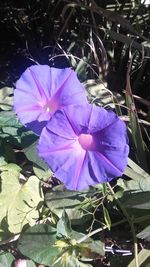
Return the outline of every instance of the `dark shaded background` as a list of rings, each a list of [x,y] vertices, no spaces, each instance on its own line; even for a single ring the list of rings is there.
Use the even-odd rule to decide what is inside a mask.
[[[58,67],[70,66],[70,63],[66,57],[57,57],[53,62],[48,60],[53,56],[69,52],[80,58],[86,58],[89,64],[91,64],[98,74],[98,70],[93,53],[88,45],[90,42],[90,32],[92,29],[92,36],[97,56],[99,59],[99,64],[103,67],[103,55],[97,37],[93,34],[96,34],[102,41],[107,54],[107,67],[104,72],[100,73],[102,78],[106,79],[110,90],[121,92],[125,89],[125,80],[127,67],[129,59],[129,46],[126,42],[126,38],[124,43],[119,41],[120,36],[112,36],[112,31],[129,38],[139,43],[148,42],[150,29],[149,8],[143,5],[137,5],[133,8],[131,1],[118,1],[119,5],[114,1],[94,1],[100,7],[113,12],[112,16],[108,16],[101,14],[89,9],[93,1],[87,0],[76,1],[58,0],[12,0],[0,1],[0,30],[1,34],[0,43],[0,79],[1,87],[5,85],[13,85],[16,80],[27,67],[36,63],[54,65]],[[148,100],[150,99],[150,70],[149,66],[150,56],[150,50],[147,43],[147,49],[143,55],[139,50],[132,47],[132,51],[134,55],[134,73],[131,78],[133,93],[139,95]],[[118,15],[120,15],[130,23],[133,28],[126,26],[123,20],[118,22]],[[87,74],[88,78],[94,78],[93,73],[87,68]],[[72,7],[73,3],[80,5]]]

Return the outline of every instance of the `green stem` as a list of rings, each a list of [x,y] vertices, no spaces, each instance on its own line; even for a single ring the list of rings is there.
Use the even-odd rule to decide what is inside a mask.
[[[84,241],[90,237],[108,228],[106,227],[108,226],[104,226],[104,227],[99,228],[91,232],[85,236],[81,238],[76,242],[79,243],[80,243]],[[133,219],[133,224],[136,223],[142,222],[147,220],[150,219],[150,215],[145,215],[147,216],[141,216]],[[111,227],[114,227],[124,223],[128,221],[127,219],[123,219],[120,221],[112,224]]]
[[[134,244],[134,250],[135,262],[135,266],[138,267],[139,267],[138,258],[138,247],[136,234],[134,226],[134,222],[133,221],[130,217],[128,213],[124,207],[115,194],[115,193],[109,183],[107,183],[108,186],[110,191],[117,203],[122,212],[127,219],[128,222],[130,226],[133,238]]]
[[[83,242],[89,238],[90,237],[108,228],[106,225],[93,231],[79,239],[77,241],[78,244]],[[111,227],[114,227],[126,222],[128,220],[124,219],[111,225]]]

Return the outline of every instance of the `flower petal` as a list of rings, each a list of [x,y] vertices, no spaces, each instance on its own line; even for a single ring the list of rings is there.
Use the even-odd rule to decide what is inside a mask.
[[[47,162],[49,166],[51,166],[52,170],[57,178],[62,182],[65,184],[66,188],[73,190],[81,190],[88,187],[89,185],[90,184],[86,181],[84,184],[84,178],[87,177],[86,168],[85,162],[86,156],[86,151],[83,150],[79,145],[78,141],[76,140],[66,140],[65,138],[57,136],[57,137],[52,132],[50,136],[49,137],[49,133],[45,126],[42,132],[37,149],[38,149],[38,154]],[[85,170],[83,174],[83,167],[85,164]],[[89,173],[88,176],[89,178]]]
[[[68,189],[75,190],[82,190],[87,188],[88,186],[109,181],[116,177],[121,176],[127,164],[127,159],[129,151],[126,129],[125,124],[113,113],[98,107],[87,104],[82,107],[82,111],[80,105],[68,107],[55,113],[43,131],[41,135],[38,147],[39,155],[47,162],[54,172],[57,178],[59,178],[65,185]]]
[[[72,139],[76,140],[77,138],[77,136],[75,130],[68,120],[66,116],[66,115],[63,110],[58,110],[52,118],[51,118],[47,124],[47,129],[48,131],[53,133],[57,135],[56,136],[62,137],[68,139]]]
[[[99,152],[108,160],[115,166],[120,170],[120,174],[121,176],[127,164],[127,162],[129,151],[128,141],[125,123],[119,119],[117,117],[116,120],[111,124],[100,132],[98,136],[99,136],[100,144]]]
[[[99,182],[95,176],[91,172],[91,167],[90,163],[89,152],[85,151],[84,152],[82,158],[81,157],[79,158],[78,159],[75,164],[75,170],[71,178],[73,179],[69,179],[69,183],[67,184],[68,188],[68,189],[75,190],[82,190],[86,189],[90,186],[92,186],[98,183],[100,183]]]
[[[15,261],[15,267],[27,267],[28,264],[26,260],[22,259],[19,259]]]
[[[16,84],[16,88],[14,92],[14,109],[22,123],[28,127],[32,126],[33,121],[35,126],[37,120],[37,127],[33,127],[33,131],[40,133],[38,128],[39,124],[38,122],[48,121],[56,110],[60,109],[65,106],[80,103],[87,103],[86,95],[85,90],[82,85],[79,81],[75,72],[69,68],[61,69],[51,68],[46,65],[36,65],[28,68],[22,75]]]
[[[79,104],[88,103],[87,100],[85,92],[85,89],[78,79],[76,73],[72,70],[70,68],[60,69],[51,68],[51,77],[53,77],[51,85],[53,98],[59,102],[59,106],[63,107],[66,106],[74,104]]]
[[[48,128],[49,127],[45,127],[42,132],[39,141],[38,148],[37,146],[39,156],[41,156],[49,165],[51,167],[57,178],[61,180],[65,184],[67,188],[71,188],[68,186],[73,183],[72,177],[69,176],[77,171],[76,170],[77,163],[82,156],[85,152],[80,147],[76,137],[73,138],[63,137],[63,132],[61,136],[60,136],[55,133],[51,132]],[[76,182],[75,180],[74,183]]]
[[[49,82],[50,78],[50,70],[49,66],[43,65],[36,65],[28,68],[26,70],[19,79],[16,84],[16,88],[14,92],[14,109],[22,123],[24,124],[29,123],[36,120],[44,113],[43,107],[46,103],[47,99],[51,98],[50,97],[50,89],[49,91],[50,86]],[[51,118],[50,117],[48,113],[47,119]],[[45,119],[46,118],[42,118],[40,121]],[[34,107],[36,107],[36,111],[35,109]]]
[[[117,119],[118,119],[117,115],[113,112],[105,110],[106,109],[93,105],[84,103],[81,105],[82,104],[71,106],[67,106],[64,110],[68,119],[72,125],[73,124],[78,130],[78,132],[83,133],[94,133],[103,129],[107,127],[111,124]]]

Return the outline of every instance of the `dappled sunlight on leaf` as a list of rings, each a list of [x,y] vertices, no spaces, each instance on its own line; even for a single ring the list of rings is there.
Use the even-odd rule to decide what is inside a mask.
[[[19,233],[22,229],[25,224],[34,225],[39,217],[39,211],[37,207],[39,203],[43,201],[43,196],[42,198],[40,187],[40,183],[36,176],[31,176],[24,185],[19,182],[20,172],[12,168],[2,172],[1,177],[2,181],[1,182],[1,187],[2,189],[0,195],[0,205],[1,209],[0,220],[7,216],[8,227],[10,232],[15,233]]]

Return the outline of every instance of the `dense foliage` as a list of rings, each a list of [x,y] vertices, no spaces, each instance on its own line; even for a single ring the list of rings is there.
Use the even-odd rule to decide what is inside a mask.
[[[149,165],[150,157],[150,70],[149,66],[150,58],[150,46],[149,35],[150,31],[149,6],[146,1],[134,0],[130,1],[62,0],[38,0],[10,1],[0,2],[0,27],[1,31],[0,52],[1,57],[0,70],[0,170],[1,183],[0,202],[0,266],[20,266],[22,258],[22,266],[34,267],[39,265],[60,267],[93,266],[131,267],[135,266],[148,267],[150,259],[150,196],[150,169]],[[13,110],[13,94],[17,80],[26,68],[37,63],[63,68],[71,66],[76,72],[80,80],[86,88],[89,102],[115,112],[127,124],[130,149],[128,164],[123,176],[110,183],[99,184],[84,191],[69,191],[59,182],[46,164],[37,154],[36,148],[38,136],[33,132],[22,125]]]

